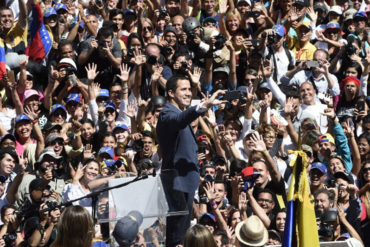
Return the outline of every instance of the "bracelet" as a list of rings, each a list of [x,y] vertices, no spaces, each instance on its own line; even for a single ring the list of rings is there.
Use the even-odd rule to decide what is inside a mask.
[[[38,123],[38,119],[35,119],[31,122],[34,124]]]
[[[74,136],[77,137],[81,135],[81,131],[77,131],[79,132],[74,132]]]

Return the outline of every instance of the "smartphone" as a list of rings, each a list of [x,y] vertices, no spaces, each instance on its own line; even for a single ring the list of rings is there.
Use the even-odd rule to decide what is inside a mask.
[[[314,68],[319,66],[319,65],[318,61],[310,60],[306,62],[306,65],[310,68]]]
[[[256,47],[260,45],[260,40],[246,39],[247,42],[250,42],[253,47]]]
[[[360,112],[365,110],[365,101],[361,100],[362,101],[358,101],[356,105],[356,109],[358,110],[359,114]]]
[[[198,146],[198,153],[202,153],[205,154],[206,148],[205,146]]]
[[[226,92],[222,98],[222,100],[226,100],[230,102],[233,100],[242,98],[242,95],[240,91],[236,90],[237,91],[230,91]]]

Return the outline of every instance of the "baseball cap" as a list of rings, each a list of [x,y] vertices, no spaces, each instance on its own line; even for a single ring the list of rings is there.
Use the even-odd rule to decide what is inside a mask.
[[[327,170],[326,165],[320,162],[314,162],[313,164],[312,162],[311,170],[316,169],[321,170],[319,171],[323,174],[327,174]]]
[[[331,134],[327,133],[325,134],[320,136],[319,139],[319,143],[328,142],[333,143],[331,144],[335,144],[335,140]]]
[[[354,180],[352,176],[348,173],[344,171],[339,171],[335,173],[334,176],[337,180],[339,178],[346,180],[348,183],[353,184],[354,184]]]
[[[59,134],[55,133],[51,133],[46,137],[45,144],[47,146],[48,146],[52,144],[52,142],[59,139],[60,140],[63,142],[64,142],[64,140]]]
[[[82,103],[81,96],[77,93],[71,93],[68,97],[66,101],[66,103],[72,102],[73,100],[73,102]]]
[[[44,17],[47,18],[53,15],[57,16],[57,13],[54,8],[49,7],[45,9],[44,12]]]
[[[267,89],[271,91],[271,90],[268,83],[266,82],[265,82],[261,84],[260,85],[258,88],[259,89]]]
[[[367,14],[363,11],[358,11],[353,15],[353,19],[362,19],[367,18]]]
[[[38,92],[36,90],[32,89],[27,89],[29,90],[25,90],[24,95],[24,99],[26,100],[32,96],[37,95],[40,99],[40,96]]]
[[[20,74],[22,73],[18,72],[16,76],[16,81],[19,81],[20,77]],[[28,71],[26,71],[26,75],[32,77],[33,79],[33,75]]]
[[[77,67],[75,62],[70,58],[64,58],[60,60],[57,66],[57,68],[64,67],[72,66],[76,71],[77,69]]]
[[[112,148],[108,147],[104,147],[100,148],[100,149],[98,153],[99,155],[105,153],[107,153],[113,160],[114,156],[114,150]]]
[[[27,121],[31,122],[31,120],[27,115],[23,114],[20,114],[16,117],[15,122],[16,124],[22,121]]]
[[[44,130],[48,131],[52,131],[54,129],[58,129],[56,130],[61,131],[63,127],[61,127],[63,126],[57,123],[52,123],[49,121],[45,124],[44,129]]]
[[[199,219],[199,223],[202,224],[210,224],[215,225],[216,223],[216,218],[213,214],[207,213],[203,213],[200,217]]]
[[[238,0],[237,4],[241,3],[242,2],[246,2],[250,7],[251,5],[251,1],[249,0]]]
[[[342,13],[342,8],[340,6],[336,5],[332,6],[329,8],[329,9],[328,13],[333,12],[339,15],[342,15],[343,11]]]
[[[52,104],[51,111],[52,115],[56,110],[61,109],[64,111],[65,115],[65,117],[67,116],[67,112],[65,106],[64,106],[60,104],[54,104],[53,106]]]
[[[216,25],[217,21],[214,17],[209,16],[209,17],[204,18],[202,22],[202,24],[209,22],[215,23]]]
[[[116,225],[112,234],[120,246],[125,246],[133,244],[136,238],[139,228],[143,221],[143,217],[141,213],[137,211],[131,211],[124,217],[119,220]]]
[[[356,9],[352,8],[348,9],[346,12],[345,10],[344,17],[345,15],[344,22],[345,22],[349,20],[352,20],[355,13],[357,12]]]
[[[326,29],[324,30],[329,29],[340,29],[341,31],[341,28],[339,24],[335,22],[330,22],[326,25]]]
[[[220,66],[222,67],[218,67],[213,70],[214,74],[216,72],[223,72],[227,74],[228,76],[230,72],[230,68],[227,66]]]
[[[3,143],[4,140],[9,139],[10,139],[15,142],[16,140],[15,136],[9,133],[4,135],[0,138],[0,144]]]
[[[247,131],[245,135],[245,139],[246,138],[251,135],[253,134],[258,135],[259,135],[259,132],[255,130],[251,129]]]
[[[116,124],[113,130],[113,132],[114,132],[119,129],[122,129],[126,131],[130,131],[129,130],[128,126],[122,123],[118,123],[120,124]]]
[[[55,9],[57,13],[59,10],[63,10],[67,11],[67,9],[66,5],[65,5],[61,3],[57,3],[54,5],[54,9]]]
[[[115,112],[116,108],[113,102],[110,101],[106,103],[105,108],[106,109],[110,108],[114,110]]]
[[[107,89],[100,89],[100,91],[97,97],[104,97],[109,98],[109,90]]]
[[[284,37],[286,33],[286,30],[284,26],[282,25],[274,25],[272,28],[272,29],[275,33],[281,37]]]
[[[296,4],[298,4],[304,7],[308,7],[309,5],[309,1],[307,0],[296,0],[295,3]]]
[[[312,28],[310,20],[308,18],[304,18],[302,22],[300,24],[298,28],[302,26],[304,26],[312,31]]]
[[[51,147],[47,147],[49,148],[45,148],[41,153],[37,161],[37,163],[41,163],[42,162],[44,157],[47,155],[48,155],[52,157],[57,160],[62,159],[62,156],[60,156],[56,155],[53,148]]]
[[[135,11],[132,9],[128,8],[126,9],[125,9],[123,13],[125,15],[123,16],[130,15],[134,15],[136,17],[137,16]]]
[[[316,11],[320,10],[324,12],[328,11],[327,10],[326,6],[324,5],[314,5],[314,10]]]

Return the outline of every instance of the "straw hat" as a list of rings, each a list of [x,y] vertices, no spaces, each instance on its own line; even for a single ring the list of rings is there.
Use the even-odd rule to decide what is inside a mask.
[[[263,246],[268,240],[268,232],[262,222],[257,216],[253,215],[246,220],[238,224],[235,229],[236,236],[241,243],[248,246]]]

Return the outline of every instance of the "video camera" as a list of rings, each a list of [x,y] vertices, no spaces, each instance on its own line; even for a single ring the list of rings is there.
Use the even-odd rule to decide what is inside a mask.
[[[246,191],[250,189],[254,186],[255,180],[259,177],[261,173],[257,171],[255,171],[253,167],[247,167],[243,169],[241,173],[242,173],[243,183],[244,187],[243,185],[242,191]]]

